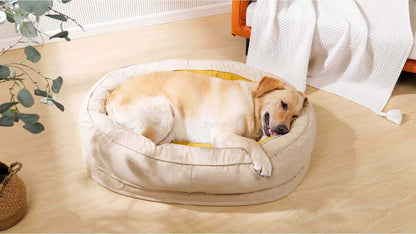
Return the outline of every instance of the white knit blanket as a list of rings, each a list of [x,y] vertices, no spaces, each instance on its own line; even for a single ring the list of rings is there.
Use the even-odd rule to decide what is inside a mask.
[[[279,76],[288,81],[298,89],[304,91],[307,84],[339,95],[367,107],[376,112],[382,111],[388,101],[412,46],[413,39],[409,17],[408,0],[283,0],[258,0],[255,8],[247,64]]]

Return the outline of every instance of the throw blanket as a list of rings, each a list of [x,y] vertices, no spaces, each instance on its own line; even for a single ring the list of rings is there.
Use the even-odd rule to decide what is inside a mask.
[[[331,92],[367,107],[376,112],[380,113],[387,103],[410,51],[412,46],[413,38],[411,30],[408,4],[408,0],[283,0],[258,0],[254,12],[250,46],[247,60],[247,64],[282,77],[298,89],[304,91],[307,84],[317,88]]]

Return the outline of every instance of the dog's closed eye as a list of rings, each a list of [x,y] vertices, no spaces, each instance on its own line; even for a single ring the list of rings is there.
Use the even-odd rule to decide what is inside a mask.
[[[287,110],[288,106],[285,102],[281,101],[281,105],[284,110]]]

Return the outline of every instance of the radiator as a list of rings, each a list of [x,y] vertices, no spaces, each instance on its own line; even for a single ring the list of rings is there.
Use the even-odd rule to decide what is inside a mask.
[[[159,14],[193,8],[203,7],[205,6],[230,2],[230,0],[74,0],[67,4],[63,4],[55,0],[54,1],[54,8],[68,15],[77,20],[78,23],[85,26],[101,23],[108,22],[125,21],[126,19]],[[59,28],[59,23],[51,19],[47,19],[40,22],[40,27],[45,31],[50,31]],[[70,27],[76,26],[72,22],[67,25]]]
[[[64,29],[70,31],[70,38],[76,38],[123,30],[137,27],[153,25],[219,14],[231,13],[231,0],[72,0],[70,3],[64,4],[57,0],[53,0],[55,10],[66,14],[74,19],[85,28],[85,33],[78,28],[75,23],[69,21],[64,24]],[[15,33],[13,24],[6,23],[0,26],[0,49],[5,48],[19,38],[19,34]],[[60,22],[43,16],[38,26],[42,31],[52,35],[60,30]],[[17,48],[23,46],[17,44]],[[46,40],[43,42],[47,43],[50,41]]]

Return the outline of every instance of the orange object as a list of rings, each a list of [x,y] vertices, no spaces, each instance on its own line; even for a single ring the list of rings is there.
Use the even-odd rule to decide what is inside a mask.
[[[233,0],[232,3],[232,24],[231,33],[234,35],[240,36],[245,38],[250,39],[251,29],[251,27],[246,25],[246,14],[247,8],[250,2],[249,0]],[[403,70],[409,72],[416,73],[416,60],[408,59],[405,65],[404,66]]]
[[[232,34],[247,38],[248,40],[250,37],[251,31],[251,27],[247,26],[246,23],[246,14],[247,8],[250,2],[251,1],[245,0],[237,1],[232,1]]]
[[[416,73],[416,60],[414,60],[408,59],[404,66],[403,70],[409,72]]]

